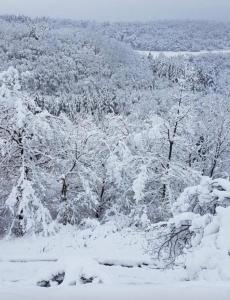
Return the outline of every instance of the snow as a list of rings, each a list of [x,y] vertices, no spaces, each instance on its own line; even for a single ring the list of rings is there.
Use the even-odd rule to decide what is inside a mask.
[[[148,177],[147,174],[147,170],[145,166],[144,165],[141,169],[141,170],[136,179],[134,180],[133,185],[133,190],[135,195],[134,196],[135,200],[138,202],[142,199],[143,195],[143,191],[145,187],[145,183]]]
[[[113,295],[115,299],[120,299],[129,295],[133,297],[136,293],[140,296],[143,291],[149,290],[149,297],[154,291],[157,285],[160,294],[164,292],[161,285],[166,285],[173,282],[179,282],[186,279],[184,270],[171,270],[165,271],[154,269],[151,259],[145,250],[145,241],[144,232],[129,228],[124,228],[119,232],[115,224],[110,223],[87,228],[79,230],[73,230],[71,227],[63,228],[60,233],[52,237],[30,237],[12,240],[0,240],[0,299],[8,300],[21,299],[50,299],[67,295],[69,300],[76,295],[80,295],[84,299],[88,299],[93,293],[95,299],[103,299],[109,296]],[[64,281],[60,286],[56,286],[54,281],[49,288],[38,287],[37,283],[43,281],[49,281],[54,275],[65,273]],[[92,283],[84,284],[90,287],[83,287],[81,277],[91,280],[93,277]]]
[[[191,225],[190,227],[190,231],[195,233],[191,241],[192,247],[186,250],[185,249],[185,254],[178,258],[178,263],[185,264],[189,280],[206,280],[211,281],[230,280],[230,211],[230,207],[218,207],[215,216],[208,214],[201,216],[199,214],[187,213],[183,213],[176,216],[173,220],[175,223],[184,220],[190,220]]]
[[[230,49],[193,52],[183,52],[133,51],[114,42],[103,41],[100,48],[98,38],[88,36],[88,29],[76,45],[76,32],[60,34],[56,37],[40,39],[39,61],[29,59],[26,65],[22,62],[19,72],[11,67],[0,75],[1,86],[0,95],[3,127],[0,138],[2,161],[0,179],[3,183],[1,199],[4,208],[3,219],[0,224],[4,237],[0,242],[0,300],[73,299],[175,299],[179,300],[200,299],[230,300],[230,179],[214,179],[203,177],[200,185],[189,187],[198,183],[204,170],[212,166],[214,156],[215,177],[217,173],[224,174],[228,167],[221,166],[229,157],[229,136],[224,134],[230,123],[227,112],[229,111],[226,84],[228,76],[227,55],[219,65],[213,63],[217,56],[210,58],[210,69],[205,57],[194,65],[188,61],[184,65],[167,63],[164,58],[181,56],[184,61],[191,56],[211,54],[230,54]],[[21,32],[9,34],[5,44],[11,45],[4,50],[3,69],[12,63],[12,49],[21,42]],[[15,51],[15,68],[23,54],[33,57],[38,43],[25,35],[25,45],[20,48],[20,56]],[[140,55],[147,56],[150,52],[153,58],[160,58],[155,64],[148,64]],[[174,142],[173,151],[173,159],[168,158],[168,142]],[[31,96],[33,87],[39,87],[36,101]],[[34,72],[22,74],[32,62]],[[34,46],[27,54],[28,38]],[[147,237],[148,233],[154,237],[150,246]],[[55,59],[51,53],[60,53],[54,66]],[[50,41],[54,46],[51,51],[47,46]],[[152,223],[160,219],[164,221],[157,224]],[[159,255],[154,261],[154,252]],[[73,61],[78,65],[72,69]],[[67,190],[61,193],[61,186]],[[173,210],[166,201],[173,205]],[[60,224],[76,224],[64,226]]]
[[[17,208],[17,213],[24,211],[28,217],[28,218],[24,225],[28,234],[39,231],[41,226],[44,230],[44,235],[48,235],[55,232],[55,226],[53,222],[49,212],[41,203],[37,197],[33,188],[30,181],[24,179],[24,171],[22,167],[21,175],[18,181],[17,187],[13,187],[12,191],[7,200],[6,204],[11,210],[14,214],[14,207],[16,204],[18,198],[17,195],[19,192],[19,186],[22,191],[21,193],[22,199]],[[15,223],[13,223],[10,229],[9,236],[13,227]]]
[[[225,208],[219,207],[218,209],[217,207],[217,212],[220,224],[220,233],[218,239],[218,244],[219,246],[225,253],[226,254],[230,255],[230,207]]]
[[[196,213],[198,212],[200,213],[201,208],[207,212],[211,212],[210,211],[214,205],[219,206],[228,206],[230,203],[230,184],[229,180],[225,179],[217,179],[213,180],[209,177],[203,176],[199,185],[191,187],[186,188],[181,194],[173,205],[173,211],[174,215],[179,214],[183,212],[191,211]]]
[[[65,299],[72,300],[109,300],[127,299],[138,300],[142,299],[149,300],[155,299],[170,300],[191,300],[195,299],[210,300],[214,300],[218,299],[225,300],[229,300],[230,286],[226,283],[209,285],[205,282],[200,283],[184,283],[176,285],[169,284],[167,285],[160,285],[158,284],[153,286],[147,285],[136,286],[132,285],[127,286],[121,285],[99,285],[95,286],[90,285],[86,285],[78,287],[55,287],[46,289],[35,287],[18,287],[12,290],[7,286],[2,287],[0,294],[1,299],[8,300],[54,300],[61,300]]]
[[[199,216],[189,212],[176,215],[178,224],[185,218],[193,218],[193,227],[199,228],[202,224],[205,228],[205,234],[201,243],[194,244],[195,250],[187,255],[186,265],[187,270],[180,267],[164,270],[156,268],[150,256],[146,251],[146,243],[144,231],[133,228],[119,228],[115,221],[101,225],[97,222],[84,221],[81,228],[77,229],[71,226],[64,227],[56,235],[48,237],[40,236],[34,236],[8,240],[0,240],[0,299],[8,300],[67,299],[104,299],[153,299],[178,299],[192,299],[196,297],[209,300],[215,299],[228,300],[230,291],[229,276],[229,257],[226,253],[230,245],[226,243],[229,236],[229,222],[230,208],[220,208],[217,216],[213,217],[214,221],[205,216]],[[64,274],[64,280],[60,285],[52,279],[59,274]],[[51,286],[47,288],[37,285],[43,281],[49,281]],[[90,282],[84,285],[84,281]]]
[[[225,179],[219,178],[218,178],[214,180],[214,185],[218,187],[219,186],[220,186],[225,190],[230,192],[230,181]]]
[[[211,50],[193,51],[143,51],[139,50],[136,52],[142,55],[147,56],[148,56],[150,52],[153,58],[157,58],[161,55],[163,55],[167,57],[173,57],[182,56],[186,57],[193,56],[197,56],[209,54],[228,54],[230,53],[230,49],[224,49],[220,50]]]

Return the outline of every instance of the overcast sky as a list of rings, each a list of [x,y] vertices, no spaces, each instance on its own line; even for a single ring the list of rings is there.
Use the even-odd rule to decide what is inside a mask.
[[[91,19],[103,21],[130,21],[137,20],[142,21],[156,19],[209,19],[230,21],[230,0],[0,0],[0,14],[23,14],[31,16],[44,16],[61,17],[77,19]]]

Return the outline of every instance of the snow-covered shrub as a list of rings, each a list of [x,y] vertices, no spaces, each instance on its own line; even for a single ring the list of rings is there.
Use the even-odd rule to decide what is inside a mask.
[[[217,207],[215,216],[208,214],[203,216],[195,215],[190,230],[194,234],[191,240],[191,247],[185,250],[183,255],[179,256],[176,261],[177,264],[183,264],[187,272],[188,279],[191,280],[195,279],[216,280],[230,280],[230,211],[230,207],[225,208],[221,207]]]
[[[230,183],[228,180],[219,178],[214,180],[208,177],[203,177],[201,181],[200,185],[186,188],[183,193],[182,193],[174,204],[173,211],[174,215],[185,212],[193,212],[197,214],[203,215],[208,213],[215,214],[216,208],[218,206],[226,207],[230,205]]]
[[[88,218],[84,219],[83,219],[80,224],[80,228],[85,229],[89,229],[93,230],[99,226],[100,224],[98,220],[97,219],[93,219]]]
[[[193,213],[184,213],[181,217],[176,219],[172,218],[167,222],[160,222],[155,225],[150,226],[147,232],[146,236],[148,243],[148,250],[153,258],[156,264],[160,267],[167,267],[172,266],[175,262],[178,256],[182,255],[186,248],[191,248],[191,240],[194,234],[194,233],[191,229],[192,223]]]
[[[193,279],[198,277],[203,278],[210,276],[210,269],[213,277],[225,279],[230,279],[230,222],[229,224],[230,216],[230,182],[225,179],[212,179],[204,177],[199,185],[195,187],[187,188],[178,199],[174,206],[174,216],[167,222],[162,222],[150,227],[147,236],[149,244],[149,249],[157,265],[161,267],[165,267],[177,265],[183,266],[186,270],[188,275],[188,279]]]

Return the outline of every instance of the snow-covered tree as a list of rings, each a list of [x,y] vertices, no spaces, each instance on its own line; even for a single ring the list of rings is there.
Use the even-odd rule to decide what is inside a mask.
[[[36,233],[41,232],[48,234],[52,221],[49,211],[42,203],[35,191],[35,174],[39,172],[39,165],[45,163],[49,158],[47,152],[46,145],[41,141],[44,136],[44,132],[49,126],[45,119],[43,114],[30,97],[20,92],[18,73],[14,68],[10,68],[5,72],[1,73],[1,94],[0,103],[1,109],[0,120],[1,146],[2,144],[1,159],[1,171],[6,177],[3,181],[8,181],[8,172],[10,172],[10,180],[8,189],[12,189],[5,203],[10,210],[12,215],[12,222],[9,233],[17,236],[21,236],[27,233]]]

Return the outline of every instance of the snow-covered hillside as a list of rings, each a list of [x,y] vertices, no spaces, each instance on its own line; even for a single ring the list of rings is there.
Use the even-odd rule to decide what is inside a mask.
[[[33,19],[22,16],[0,16],[0,300],[80,299],[165,299],[188,300],[192,298],[230,300],[230,286],[230,101],[229,24],[208,22],[199,22],[117,23],[112,24],[42,18]],[[148,53],[139,49],[161,50]]]

